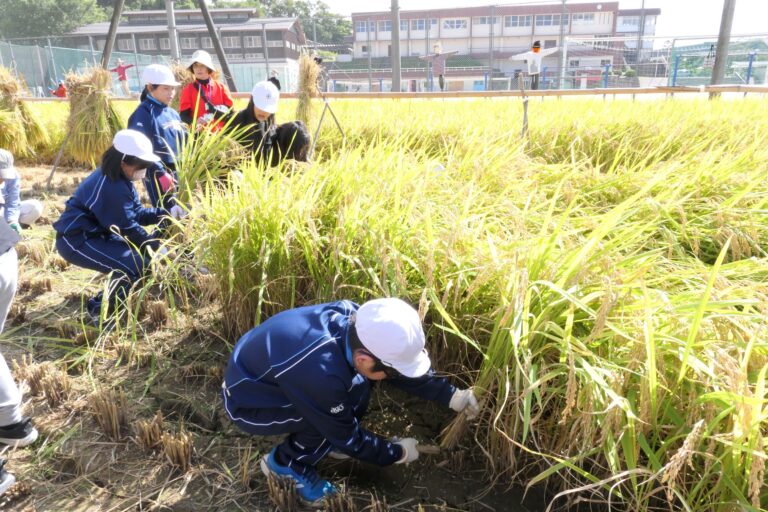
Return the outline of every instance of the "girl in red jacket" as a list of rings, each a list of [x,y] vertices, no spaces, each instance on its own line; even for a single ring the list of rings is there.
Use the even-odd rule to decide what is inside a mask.
[[[189,70],[195,75],[195,80],[184,88],[181,92],[179,110],[182,121],[190,125],[196,121],[198,127],[207,126],[215,130],[220,130],[223,124],[219,119],[233,106],[233,101],[228,90],[218,79],[219,74],[213,63],[212,59],[209,53],[203,50],[198,50],[193,54]]]

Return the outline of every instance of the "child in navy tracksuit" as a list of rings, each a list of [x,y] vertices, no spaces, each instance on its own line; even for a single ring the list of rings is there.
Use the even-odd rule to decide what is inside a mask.
[[[345,301],[298,308],[279,313],[244,335],[237,343],[229,361],[223,385],[223,401],[227,414],[240,429],[255,435],[288,434],[287,438],[261,460],[262,471],[293,479],[301,497],[307,502],[317,504],[336,490],[331,483],[319,478],[315,467],[329,452],[333,457],[348,456],[382,466],[397,463],[408,463],[417,459],[416,440],[409,438],[391,441],[360,427],[360,421],[366,412],[370,395],[370,380],[390,379],[392,384],[424,399],[432,400],[473,417],[478,413],[478,404],[471,390],[458,390],[444,378],[436,377],[430,369],[431,363],[424,347],[424,335],[417,311],[398,299],[378,299],[359,305]]]
[[[177,112],[168,106],[175,94],[175,88],[179,85],[172,72],[167,66],[152,64],[143,70],[142,79],[146,85],[141,97],[141,104],[128,119],[128,128],[136,130],[147,136],[153,145],[154,152],[162,160],[149,168],[144,181],[152,206],[171,208],[174,204],[173,192],[177,181],[176,165],[179,160],[181,149],[186,137],[186,131]]]
[[[170,215],[179,217],[179,206],[174,206],[169,212],[164,209],[142,207],[134,183],[143,179],[147,168],[160,160],[152,151],[152,144],[144,135],[133,130],[122,130],[115,135],[112,146],[104,153],[101,165],[79,185],[71,198],[67,201],[65,210],[53,226],[56,232],[56,248],[64,259],[75,265],[104,273],[113,273],[113,281],[109,295],[107,312],[112,313],[119,299],[124,299],[132,284],[141,278],[149,265],[150,259],[147,249],[157,250],[159,245],[158,235],[147,232],[142,226],[157,224],[163,216]],[[88,313],[96,323],[100,317],[102,294],[88,300]]]

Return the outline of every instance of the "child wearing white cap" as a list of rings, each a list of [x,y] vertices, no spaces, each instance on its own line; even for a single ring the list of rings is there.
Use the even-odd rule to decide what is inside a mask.
[[[306,162],[310,139],[308,131],[303,122],[299,121],[277,125],[275,121],[275,114],[278,109],[280,93],[277,87],[269,80],[256,83],[251,92],[251,98],[247,107],[236,114],[228,125],[232,127],[251,127],[241,142],[252,151],[257,160],[272,166],[277,165],[284,157]]]
[[[151,141],[139,131],[128,129],[117,132],[112,145],[104,154],[100,166],[80,184],[66,204],[65,210],[53,226],[56,232],[56,248],[63,258],[74,265],[112,275],[112,282],[106,298],[100,294],[87,300],[87,313],[97,327],[104,315],[113,313],[121,300],[125,298],[131,286],[143,276],[150,263],[150,249],[157,252],[161,236],[159,232],[149,233],[142,226],[157,225],[165,216],[184,217],[183,209],[175,205],[169,209],[142,207],[134,183],[145,178],[147,169],[160,161],[160,157],[154,153]],[[102,312],[103,302],[106,306]]]
[[[226,86],[218,80],[219,73],[213,62],[211,55],[203,50],[198,50],[192,55],[191,62],[188,68],[195,78],[193,82],[187,85],[181,92],[179,110],[181,120],[191,126],[195,121],[198,126],[209,126],[216,131],[220,130],[224,125],[220,120],[229,110],[233,105],[233,100]]]
[[[5,149],[0,149],[0,193],[3,201],[0,205],[0,213],[9,226],[17,232],[21,233],[22,225],[28,226],[33,224],[43,213],[43,206],[40,201],[33,199],[22,201],[20,197],[21,177],[14,165],[13,155]]]
[[[287,435],[284,441],[262,458],[261,468],[264,473],[292,479],[302,500],[313,506],[322,506],[324,499],[336,492],[334,485],[318,476],[316,465],[327,455],[337,458],[351,457],[381,466],[413,462],[418,458],[417,441],[412,438],[389,440],[360,427],[360,421],[367,411],[371,381],[386,380],[412,394],[436,402],[473,418],[479,413],[479,405],[471,389],[457,389],[446,380],[433,374],[418,313],[408,304],[396,298],[370,300],[361,306],[349,301],[344,301],[297,308],[281,312],[245,334],[236,344],[225,374],[222,393],[225,410],[237,428],[254,435]]]
[[[152,64],[143,69],[142,78],[145,86],[141,96],[141,103],[129,118],[128,128],[141,132],[150,140],[155,154],[161,159],[149,168],[144,183],[153,206],[169,208],[175,204],[174,193],[177,181],[176,166],[187,133],[178,113],[169,106],[179,84],[170,68],[159,64]]]

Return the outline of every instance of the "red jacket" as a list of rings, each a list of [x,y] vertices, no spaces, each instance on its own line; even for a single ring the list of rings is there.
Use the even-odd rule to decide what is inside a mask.
[[[207,105],[202,98],[202,93],[213,106],[224,106],[230,108],[233,106],[233,100],[227,88],[220,82],[210,79],[208,84],[203,84],[197,81],[189,84],[182,90],[180,98],[179,111],[183,120],[190,123],[208,113]],[[219,128],[224,125],[219,121],[218,126]],[[195,86],[196,84],[200,87],[200,92]]]
[[[119,65],[114,68],[110,69],[110,71],[115,72],[117,73],[119,82],[120,81],[125,81],[127,80],[126,71],[132,67],[134,67],[135,66],[131,64],[129,65]]]
[[[56,90],[51,90],[51,94],[54,96],[61,98],[65,98],[67,95],[67,91],[64,85],[59,85]]]

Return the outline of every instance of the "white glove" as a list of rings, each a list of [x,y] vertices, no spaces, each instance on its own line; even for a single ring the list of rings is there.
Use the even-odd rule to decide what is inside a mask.
[[[452,396],[448,406],[455,411],[460,413],[462,412],[466,415],[467,419],[473,419],[478,416],[480,410],[478,402],[471,388],[462,390],[456,390]]]
[[[419,456],[417,448],[418,441],[413,438],[398,439],[396,438],[392,441],[403,449],[403,457],[395,463],[398,464],[408,464],[417,460]]]
[[[169,252],[166,246],[160,246],[156,252],[155,250],[155,258],[167,256]]]
[[[175,205],[170,208],[169,213],[174,219],[178,220],[183,218],[186,217],[187,213],[184,209],[177,205]]]

